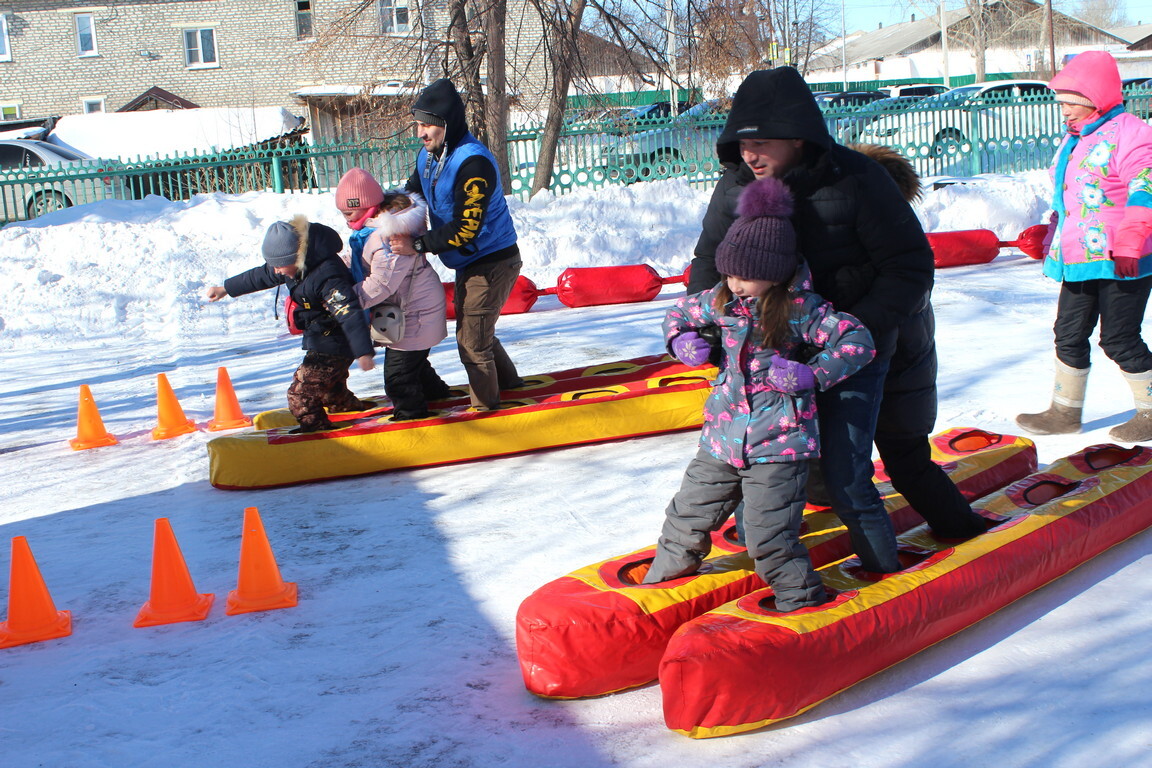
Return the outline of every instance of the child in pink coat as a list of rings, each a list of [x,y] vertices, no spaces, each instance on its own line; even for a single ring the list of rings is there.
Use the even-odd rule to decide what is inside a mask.
[[[1017,422],[1025,430],[1042,435],[1080,432],[1089,363],[1091,337],[1099,321],[1101,350],[1119,366],[1134,395],[1136,415],[1112,430],[1111,437],[1124,443],[1152,440],[1152,355],[1140,332],[1152,284],[1152,149],[1152,127],[1124,110],[1120,78],[1115,60],[1107,52],[1091,51],[1077,55],[1048,85],[1055,92],[1068,130],[1053,163],[1055,233],[1044,263],[1044,274],[1061,282],[1055,326],[1056,380],[1051,406],[1045,412],[1018,415]]]
[[[386,193],[367,171],[353,167],[340,181],[336,192],[337,204],[353,232],[349,238],[351,253],[349,266],[356,280],[355,293],[365,309],[387,301],[401,304],[404,312],[404,335],[399,341],[386,347],[383,365],[385,392],[393,404],[393,421],[429,417],[428,401],[446,398],[450,391],[428,361],[431,348],[447,337],[446,304],[444,287],[424,254],[398,255],[388,245],[390,236],[397,234],[419,235],[426,231],[427,206],[420,194],[394,191]]]

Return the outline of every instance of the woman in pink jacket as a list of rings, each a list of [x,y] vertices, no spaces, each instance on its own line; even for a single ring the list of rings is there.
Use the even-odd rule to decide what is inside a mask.
[[[446,302],[443,284],[423,254],[405,256],[393,253],[388,244],[390,236],[397,234],[419,235],[426,231],[427,205],[419,194],[407,192],[384,192],[377,181],[365,170],[354,167],[341,178],[336,191],[337,206],[354,232],[348,239],[351,250],[350,268],[356,281],[355,291],[362,306],[367,309],[386,301],[400,304],[404,311],[404,334],[400,341],[385,348],[383,371],[385,392],[393,404],[393,421],[429,417],[428,401],[448,398],[450,389],[434,370],[429,360],[430,348],[447,337]]]
[[[1135,397],[1136,416],[1110,431],[1111,438],[1125,443],[1152,440],[1152,355],[1140,332],[1152,284],[1152,143],[1152,127],[1124,110],[1120,78],[1115,60],[1107,52],[1091,51],[1077,55],[1050,82],[1068,129],[1053,164],[1055,231],[1044,265],[1044,274],[1061,282],[1055,326],[1056,373],[1054,392],[1048,411],[1017,416],[1017,424],[1036,435],[1080,432],[1089,363],[1091,335],[1099,322],[1101,350],[1119,366]]]

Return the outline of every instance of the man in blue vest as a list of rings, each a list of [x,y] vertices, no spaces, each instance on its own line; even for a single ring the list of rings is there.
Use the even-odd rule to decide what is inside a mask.
[[[497,410],[502,390],[522,385],[522,379],[495,334],[495,324],[522,268],[516,232],[504,198],[500,174],[494,155],[467,130],[464,103],[450,80],[440,79],[423,89],[412,109],[416,131],[424,146],[418,154],[416,169],[406,185],[410,191],[420,192],[428,202],[431,230],[422,236],[395,235],[390,238],[390,247],[396,254],[433,253],[456,272],[454,302],[458,351],[469,381],[472,406],[479,410]]]

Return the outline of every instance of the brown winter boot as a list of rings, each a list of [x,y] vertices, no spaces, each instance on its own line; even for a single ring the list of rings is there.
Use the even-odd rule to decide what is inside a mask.
[[[1109,434],[1115,441],[1132,443],[1152,440],[1152,371],[1136,373],[1123,373],[1133,393],[1136,409],[1136,415],[1127,422],[1112,429]]]
[[[1031,433],[1045,435],[1078,433],[1081,429],[1081,420],[1089,368],[1077,369],[1066,365],[1057,359],[1052,402],[1048,410],[1040,413],[1017,415],[1016,422],[1021,428]]]

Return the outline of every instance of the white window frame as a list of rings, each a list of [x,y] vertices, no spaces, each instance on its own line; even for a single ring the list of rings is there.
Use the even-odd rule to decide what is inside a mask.
[[[94,14],[90,13],[75,13],[73,16],[74,28],[76,35],[76,41],[77,55],[81,57],[93,57],[99,55],[96,34]],[[82,31],[81,24],[81,19],[86,20],[89,34],[91,39],[91,49],[85,50],[82,44],[84,31]]]
[[[382,34],[401,36],[409,34],[412,30],[412,0],[378,0],[378,8]],[[403,24],[399,23],[397,12],[402,10],[407,21]]]
[[[0,103],[0,120],[19,120],[22,114],[21,103],[17,102],[8,102],[6,103]],[[10,110],[15,113],[10,117],[6,117],[3,112],[6,110]]]
[[[184,53],[185,64],[188,69],[203,69],[219,67],[219,48],[216,36],[216,30],[214,26],[198,26],[181,28],[182,46]],[[205,61],[202,41],[202,37],[205,32],[211,33],[212,55],[212,61]],[[193,51],[198,61],[191,61]],[[195,48],[189,46],[190,40],[195,42]]]
[[[0,13],[0,62],[7,62],[12,61],[11,49],[8,28],[7,14]]]
[[[82,113],[87,114],[98,113],[102,113],[106,111],[106,101],[105,97],[99,96],[93,97],[85,97],[81,99],[81,105]],[[90,109],[89,107],[95,105],[98,109]]]

